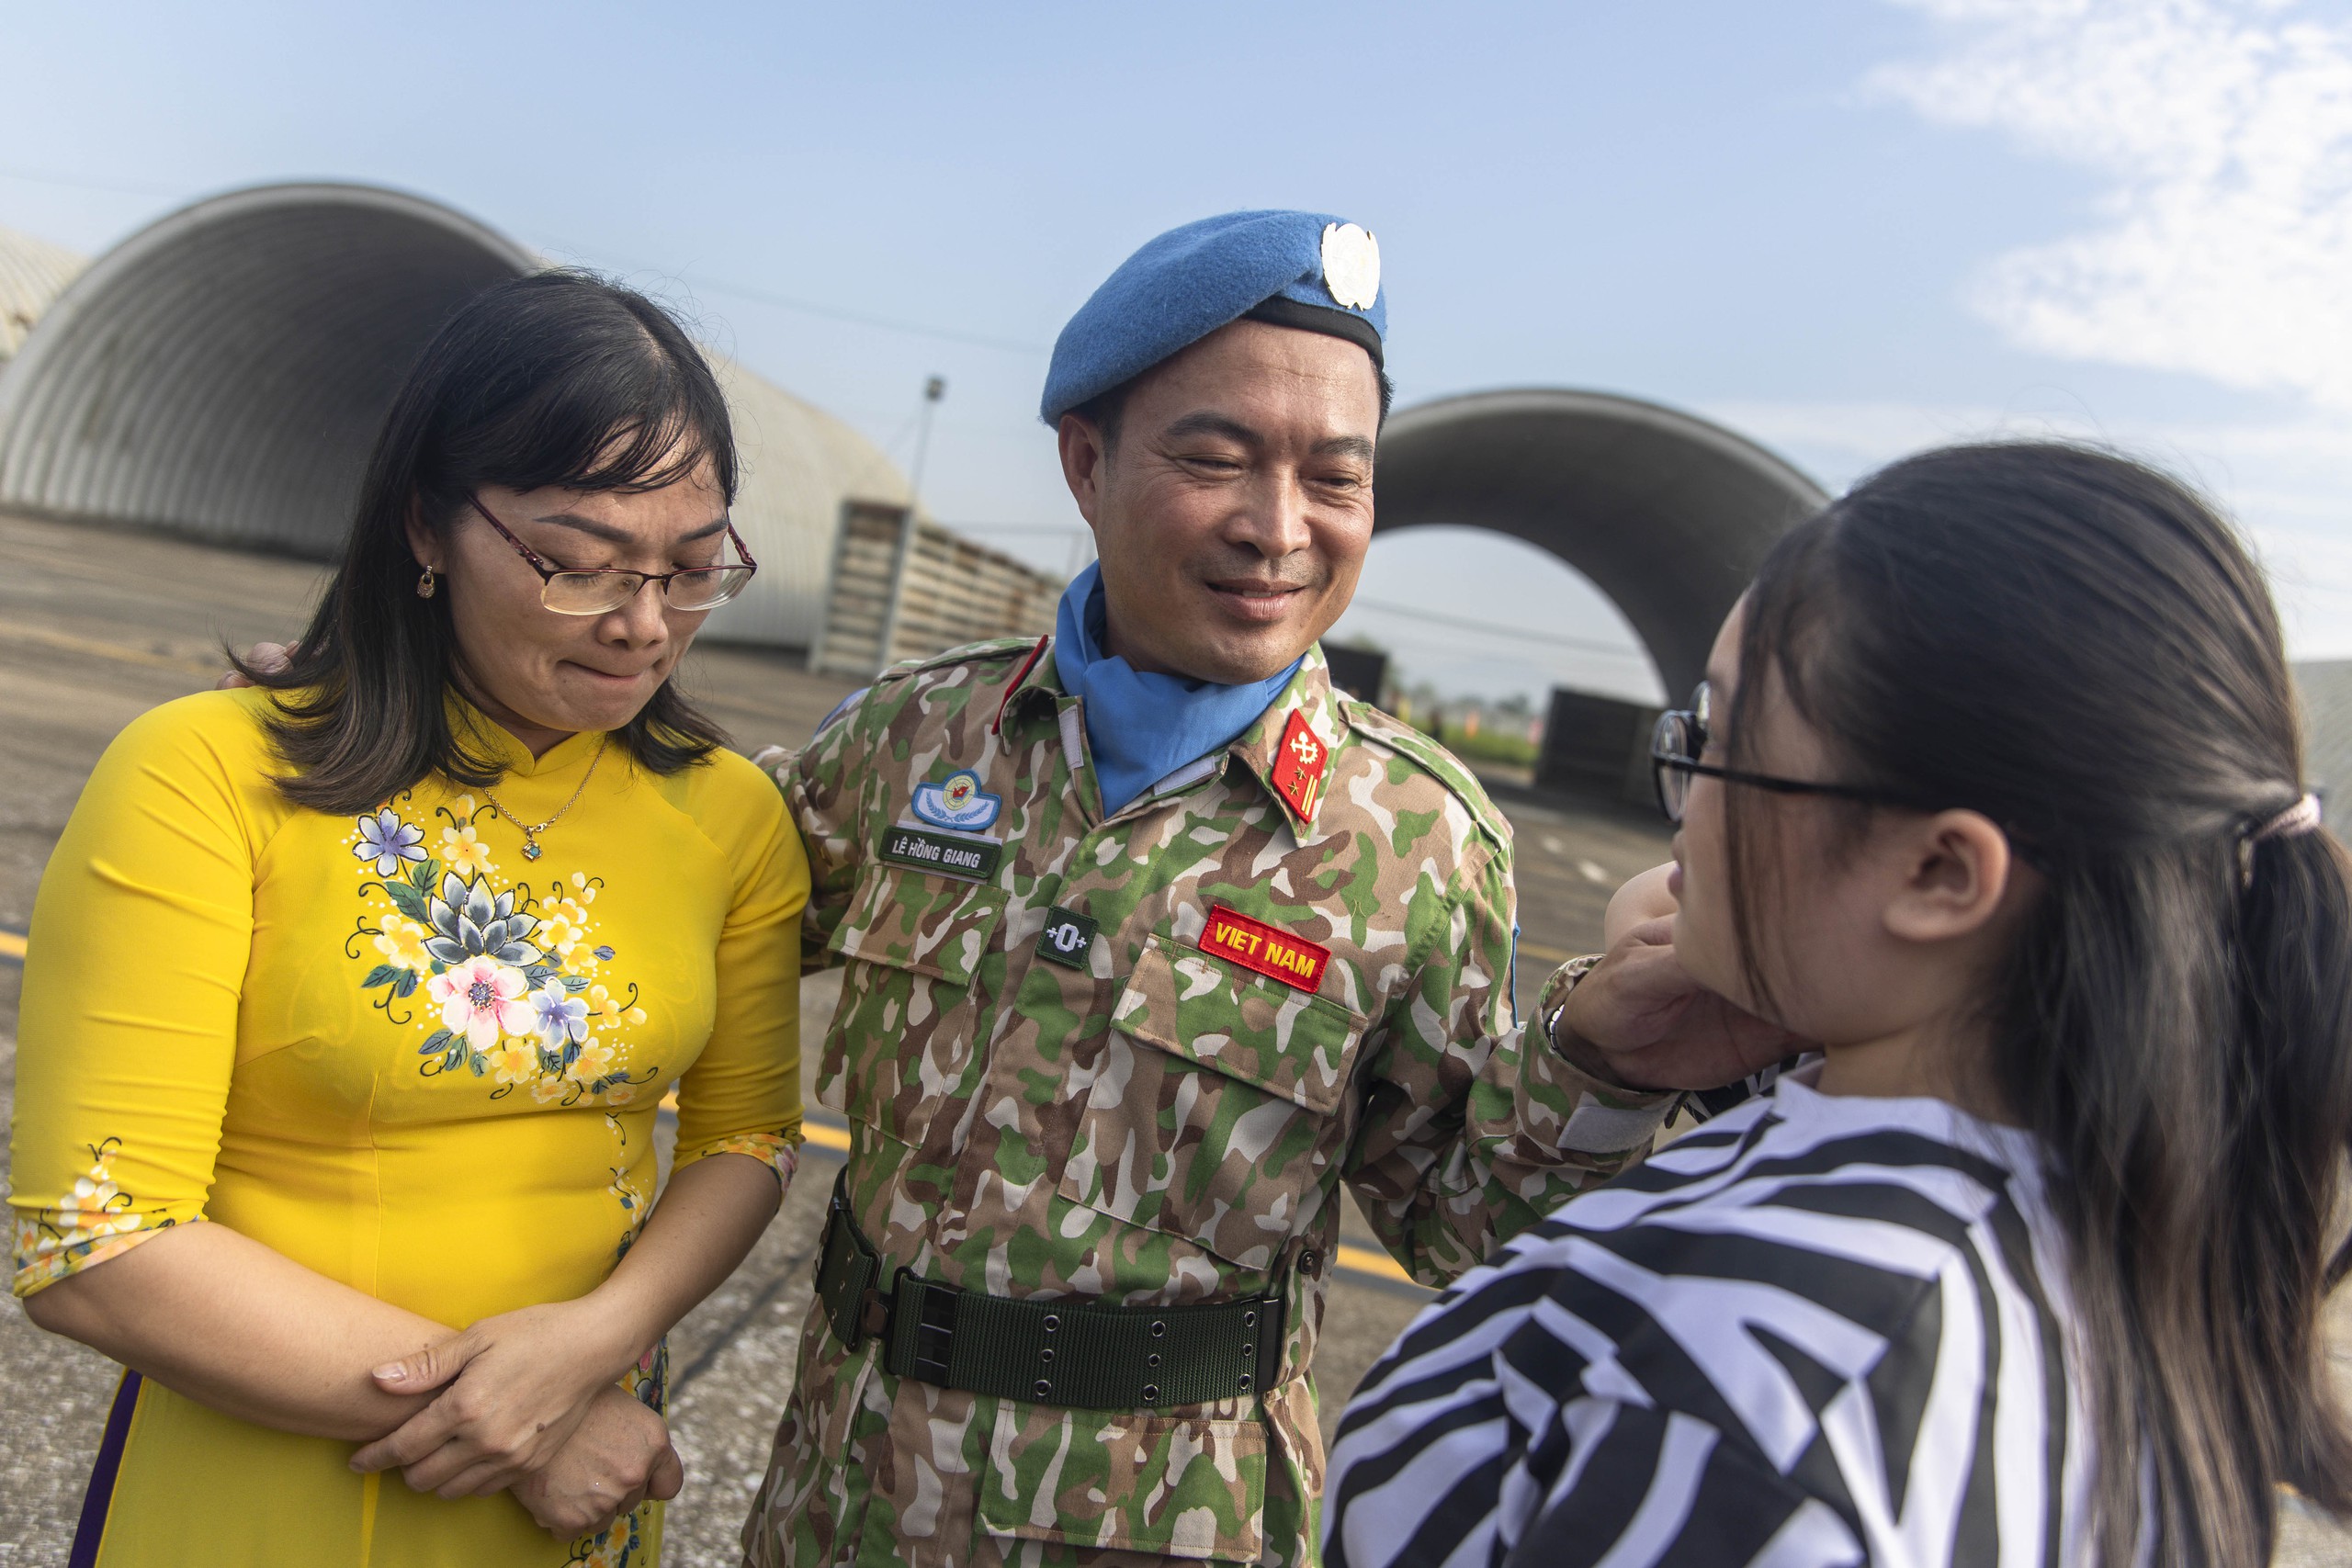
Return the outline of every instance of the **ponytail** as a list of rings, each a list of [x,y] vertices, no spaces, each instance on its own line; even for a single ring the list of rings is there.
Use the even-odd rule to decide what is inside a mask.
[[[2246,1254],[2233,1280],[2238,1320],[2251,1330],[2248,1356],[2255,1386],[2319,1392],[2330,1387],[2327,1351],[2321,1325],[2325,1296],[2352,1266],[2352,1245],[2313,1247],[2311,1239],[2342,1235],[2342,1172],[2352,1125],[2344,1110],[2352,1097],[2352,855],[2316,822],[2250,839],[2238,936],[2238,1053],[2246,1065],[2246,1104],[2227,1155],[2228,1178],[2246,1206],[2241,1222]],[[2352,1514],[2352,1438],[2333,1402],[2318,1396],[2290,1402],[2282,1422],[2252,1421],[2245,1429],[2264,1447],[2262,1474],[2280,1478],[2333,1511]]]
[[[1950,449],[1909,459],[1873,477],[1775,547],[1750,595],[1740,667],[1776,670],[1791,702],[1837,751],[1842,773],[1894,795],[1975,809],[2005,827],[2042,886],[1987,997],[1993,1087],[2049,1152],[2048,1192],[2066,1245],[2073,1341],[2097,1455],[2086,1537],[2093,1561],[2261,1568],[2270,1559],[2282,1483],[2329,1511],[2352,1517],[2352,1430],[2334,1396],[2321,1326],[2325,1292],[2352,1269],[2352,1249],[2330,1251],[2342,1228],[2352,1111],[2352,863],[2301,790],[2300,726],[2278,621],[2261,574],[2228,525],[2176,480],[2109,454],[2041,443]],[[1733,853],[1758,832],[1755,803],[1731,796]],[[1758,952],[1753,888],[1736,902],[1743,949]]]

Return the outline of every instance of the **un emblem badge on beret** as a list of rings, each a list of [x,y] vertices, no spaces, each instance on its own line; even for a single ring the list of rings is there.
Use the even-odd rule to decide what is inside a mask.
[[[1354,223],[1327,224],[1321,237],[1321,258],[1326,286],[1338,304],[1351,309],[1370,310],[1378,297],[1380,279],[1380,257],[1376,238]]]

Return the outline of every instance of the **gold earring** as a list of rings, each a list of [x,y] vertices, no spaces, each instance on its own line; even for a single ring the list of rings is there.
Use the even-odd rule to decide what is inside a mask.
[[[429,599],[435,596],[437,587],[435,571],[429,565],[424,571],[417,583],[415,592],[420,598]]]

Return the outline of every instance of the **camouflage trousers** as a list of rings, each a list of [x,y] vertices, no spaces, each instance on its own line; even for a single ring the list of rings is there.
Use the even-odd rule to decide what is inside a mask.
[[[1074,1411],[975,1394],[891,1376],[879,1367],[876,1343],[850,1352],[812,1312],[802,1337],[796,1385],[743,1535],[746,1568],[821,1568],[852,1564],[919,1568],[1028,1568],[1222,1562],[1306,1568],[1315,1562],[1323,1460],[1311,1382],[1295,1376],[1260,1402],[1234,1399],[1177,1414]]]

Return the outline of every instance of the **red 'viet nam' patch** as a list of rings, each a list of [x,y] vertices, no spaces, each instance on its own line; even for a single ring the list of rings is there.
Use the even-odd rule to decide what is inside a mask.
[[[1302,821],[1313,822],[1329,761],[1329,750],[1309,725],[1303,711],[1292,711],[1270,773],[1272,784]]]
[[[1201,950],[1304,991],[1317,991],[1329,959],[1330,950],[1219,906],[1213,906],[1198,945]]]

